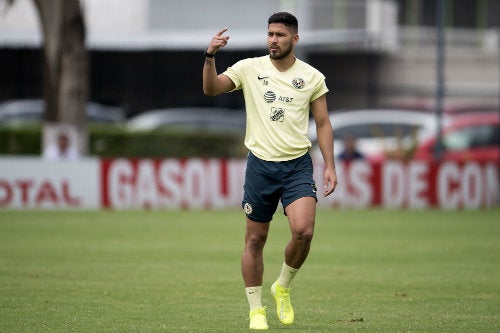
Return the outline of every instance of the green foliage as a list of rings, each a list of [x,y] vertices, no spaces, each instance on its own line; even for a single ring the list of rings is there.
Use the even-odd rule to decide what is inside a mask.
[[[25,126],[27,127],[11,128],[0,127],[0,155],[39,155],[41,150],[41,134],[39,126]]]
[[[243,133],[239,135],[229,133],[168,131],[146,132],[131,133],[120,127],[94,125],[89,127],[89,148],[91,156],[106,157],[127,157],[131,158],[152,157],[188,157],[192,156],[205,157],[232,157],[237,158],[242,157],[247,153],[243,143]],[[0,155],[41,155],[41,129],[38,125],[32,127],[10,128],[0,128]]]
[[[240,272],[240,260],[244,235],[244,214],[239,211],[110,211],[95,212],[61,211],[0,211],[0,332],[248,332],[248,308]],[[269,289],[280,270],[285,246],[289,238],[289,228],[284,215],[276,214],[266,246],[263,302],[266,306],[271,331],[310,332],[498,332],[500,328],[500,285],[497,280],[500,274],[499,210],[469,211],[396,211],[373,210],[343,211],[322,209],[318,211],[316,233],[309,258],[297,276],[293,286],[292,297],[296,314],[296,323],[286,329],[277,322]]]

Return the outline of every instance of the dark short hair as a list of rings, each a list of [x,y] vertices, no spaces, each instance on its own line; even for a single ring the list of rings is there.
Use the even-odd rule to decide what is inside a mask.
[[[293,15],[287,12],[277,12],[270,16],[268,20],[268,25],[272,23],[282,23],[296,33],[298,32],[298,22],[297,18]]]

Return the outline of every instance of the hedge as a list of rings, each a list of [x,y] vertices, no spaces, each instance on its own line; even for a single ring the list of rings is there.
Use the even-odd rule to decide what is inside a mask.
[[[243,133],[240,135],[229,133],[199,132],[198,133],[175,131],[142,132],[132,133],[122,128],[113,128],[98,126],[89,126],[89,155],[99,157],[157,158],[170,157],[194,157],[242,158],[247,154],[243,142]],[[41,155],[41,127],[36,125],[31,127],[11,128],[0,128],[0,155]]]

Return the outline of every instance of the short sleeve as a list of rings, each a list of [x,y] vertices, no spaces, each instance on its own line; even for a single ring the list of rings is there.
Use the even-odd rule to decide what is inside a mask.
[[[238,90],[242,89],[242,84],[240,78],[241,72],[241,68],[239,68],[239,62],[230,67],[229,67],[221,74],[227,76],[235,85],[235,87],[232,91]]]

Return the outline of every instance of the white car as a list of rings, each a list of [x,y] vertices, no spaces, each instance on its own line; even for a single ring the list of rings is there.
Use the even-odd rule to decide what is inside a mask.
[[[435,115],[427,112],[405,110],[385,109],[366,109],[362,110],[338,111],[330,112],[330,119],[334,132],[334,151],[336,158],[344,149],[344,138],[351,136],[355,138],[357,150],[365,156],[368,156],[396,149],[401,143],[409,145],[413,134],[419,140],[420,132],[434,132],[437,126],[437,119]],[[312,143],[313,143],[312,154],[318,154],[319,150],[317,146],[316,124],[312,118],[309,127],[309,136]],[[447,120],[443,118],[443,123]]]
[[[180,108],[172,108],[152,110],[141,113],[126,122],[126,128],[131,131],[152,131],[173,130],[187,132],[199,132],[204,131],[224,133],[233,133],[245,136],[246,113],[242,110],[238,110],[222,108],[204,107],[182,107]]]
[[[45,101],[40,99],[28,99],[26,100],[9,100],[0,104],[0,126],[19,126],[31,124],[36,124],[41,122],[43,117],[43,113],[45,109]],[[93,102],[88,102],[85,110],[88,122],[93,123],[104,123],[109,124],[114,123],[116,124],[125,121],[125,111],[119,107],[103,105]]]

